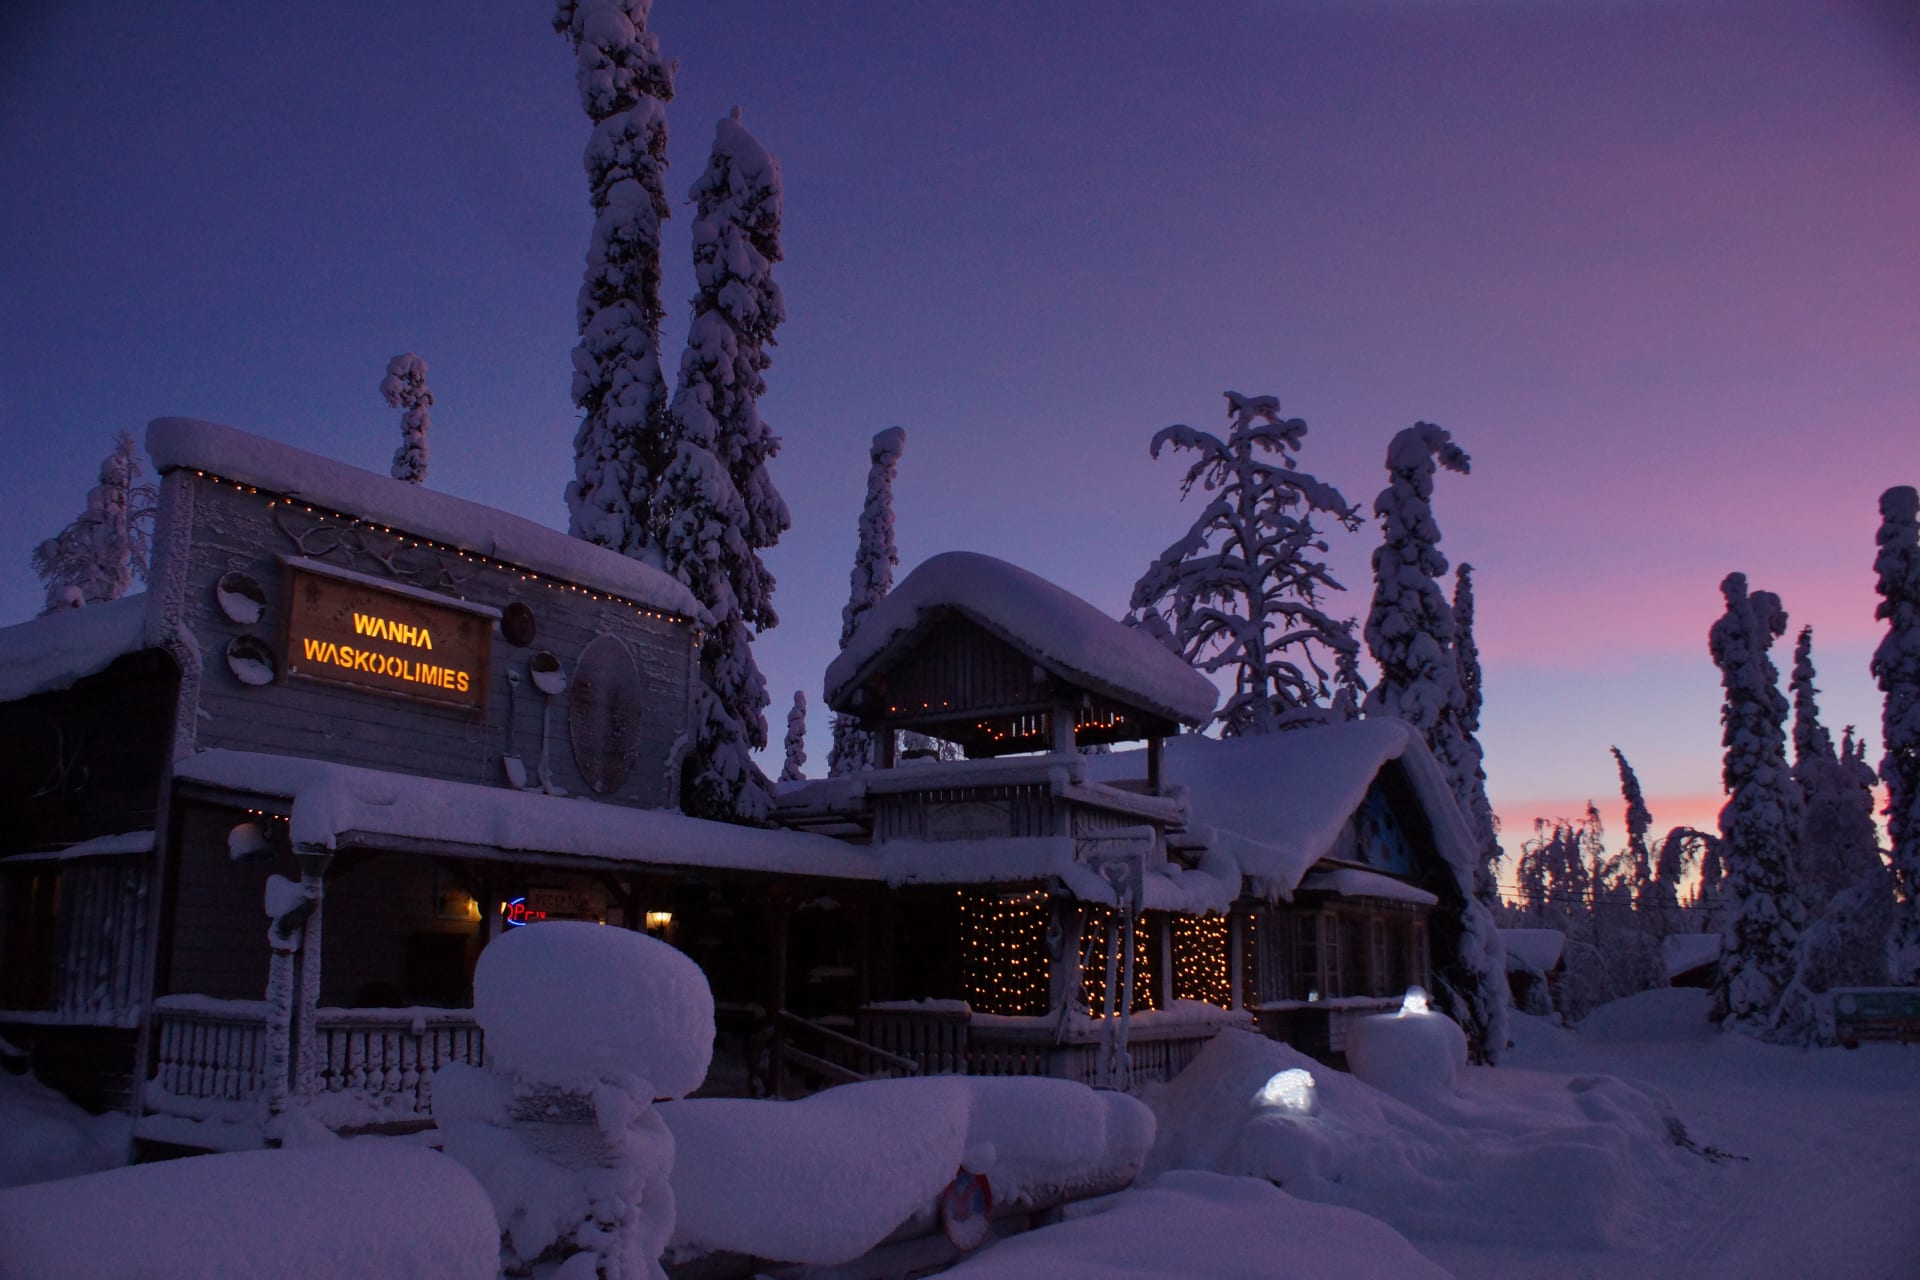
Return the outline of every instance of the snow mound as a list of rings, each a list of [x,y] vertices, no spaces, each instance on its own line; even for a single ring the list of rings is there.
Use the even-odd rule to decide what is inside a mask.
[[[671,1246],[673,1255],[726,1251],[789,1262],[831,1264],[852,1260],[876,1246],[919,1211],[928,1210],[959,1168],[968,1144],[970,1093],[959,1077],[857,1082],[793,1102],[734,1099],[694,1099],[660,1106],[678,1152],[671,1178],[678,1218]]]
[[[1178,1079],[1147,1094],[1160,1125],[1147,1173],[1186,1168],[1266,1178],[1296,1197],[1361,1210],[1413,1238],[1521,1245],[1592,1247],[1635,1244],[1642,1226],[1695,1191],[1705,1165],[1672,1144],[1665,1101],[1648,1090],[1607,1076],[1569,1076],[1538,1071],[1469,1069],[1451,1095],[1428,1090],[1415,1106],[1260,1036],[1227,1030],[1215,1038]]]
[[[968,1147],[990,1146],[994,1157],[987,1170],[996,1206],[1035,1205],[1129,1185],[1142,1168],[1154,1141],[1153,1112],[1136,1098],[1122,1093],[1096,1090],[1069,1080],[1021,1077],[973,1077],[964,1080],[971,1096]]]
[[[1457,1073],[1467,1065],[1467,1042],[1463,1031],[1450,1018],[1436,1012],[1407,1010],[1358,1019],[1347,1031],[1346,1052],[1351,1075],[1372,1087],[1407,1102],[1454,1093]]]
[[[107,1276],[165,1280],[197,1280],[211,1276],[245,1276],[252,1280],[360,1280],[372,1276],[405,1276],[413,1280],[490,1280],[498,1271],[498,1238],[492,1210],[481,1187],[455,1162],[426,1149],[387,1139],[358,1139],[315,1148],[199,1156],[0,1191],[0,1238],[6,1241],[0,1272],[42,1280],[93,1280]]]
[[[29,1076],[14,1076],[0,1070],[0,1188],[66,1178],[109,1169],[124,1163],[131,1119],[121,1113],[94,1117],[59,1093]]]
[[[1315,1280],[1444,1280],[1448,1273],[1423,1257],[1392,1228],[1359,1213],[1300,1200],[1261,1181],[1193,1171],[1170,1172],[1149,1188],[1123,1192],[1100,1203],[1097,1211],[996,1244],[947,1273],[958,1280],[1045,1277],[1049,1280],[1142,1280],[1146,1277],[1206,1277],[1210,1280],[1273,1280],[1277,1277],[1311,1277]]]
[[[1054,1078],[933,1077],[847,1084],[797,1102],[697,1098],[660,1106],[678,1151],[672,1179],[678,1218],[671,1249],[678,1258],[725,1250],[785,1262],[830,1265],[856,1259],[910,1223],[931,1227],[938,1197],[961,1167],[987,1175],[996,1207],[1038,1206],[1126,1187],[1141,1170],[1154,1140],[1154,1115],[1137,1099]]]
[[[1655,1041],[1693,1041],[1710,1039],[1718,1033],[1710,1019],[1712,994],[1701,988],[1665,988],[1646,991],[1598,1006],[1578,1024],[1577,1031],[1583,1040],[1600,1043]]]
[[[667,944],[640,933],[584,922],[564,921],[513,929],[493,941],[480,956],[474,979],[474,1014],[486,1033],[489,1068],[590,1094],[598,1084],[645,1080],[653,1097],[680,1097],[695,1090],[706,1076],[714,1037],[713,1001],[704,974],[691,959]]]

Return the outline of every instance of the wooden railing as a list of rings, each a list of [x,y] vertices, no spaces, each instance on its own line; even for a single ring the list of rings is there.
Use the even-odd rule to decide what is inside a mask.
[[[320,1008],[314,1018],[311,1102],[322,1119],[341,1128],[364,1123],[423,1122],[431,1118],[431,1082],[434,1072],[453,1062],[481,1064],[484,1053],[483,1036],[469,1009],[368,1009]],[[218,1118],[257,1108],[262,1119],[269,1094],[266,1007],[263,1001],[225,1000],[196,996],[167,996],[156,1001],[156,1064],[148,1099],[148,1110],[195,1118]],[[299,1098],[295,1084],[304,1074],[290,1051],[289,1093]]]
[[[802,1069],[829,1084],[854,1082],[884,1077],[921,1074],[921,1067],[913,1058],[782,1010],[776,1020],[780,1038],[779,1051],[782,1064]]]
[[[174,996],[156,1000],[156,1069],[152,1080],[167,1099],[244,1103],[264,1098],[266,1086],[265,1002]]]
[[[431,1076],[442,1067],[455,1062],[481,1065],[484,1053],[483,1034],[469,1009],[356,1009],[324,1007],[315,1011],[315,1087],[321,1099],[353,1098],[365,1103],[370,1111],[394,1113],[394,1118],[431,1117]]]
[[[1063,1030],[1051,1019],[976,1018],[964,1008],[867,1007],[859,1011],[858,1034],[862,1040],[916,1061],[924,1074],[1042,1075],[1098,1084],[1102,1046],[1098,1030],[1081,1025]],[[1204,1024],[1133,1025],[1128,1045],[1133,1081],[1169,1080],[1188,1065],[1220,1026]]]

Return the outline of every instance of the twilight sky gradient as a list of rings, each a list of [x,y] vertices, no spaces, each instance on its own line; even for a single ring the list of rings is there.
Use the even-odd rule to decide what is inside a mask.
[[[1475,458],[1471,477],[1442,476],[1436,506],[1449,555],[1477,565],[1490,785],[1513,846],[1534,817],[1598,802],[1616,838],[1620,810],[1609,744],[1636,763],[1660,824],[1709,821],[1718,801],[1718,688],[1704,640],[1730,569],[1782,595],[1795,627],[1812,622],[1828,720],[1878,729],[1871,564],[1878,492],[1920,478],[1920,31],[1902,0],[1525,3],[921,4],[659,0],[651,25],[681,68],[671,122],[667,364],[676,369],[691,288],[684,193],[702,168],[715,121],[735,104],[785,168],[788,312],[762,408],[786,442],[775,469],[795,526],[771,556],[783,624],[755,647],[772,689],[775,750],[793,688],[817,695],[837,639],[871,433],[896,422],[910,433],[896,495],[903,571],[937,550],[971,548],[1019,562],[1117,613],[1143,566],[1187,526],[1175,462],[1146,457],[1150,434],[1171,421],[1223,425],[1222,389],[1273,393],[1312,425],[1302,462],[1370,507],[1389,435],[1419,417],[1446,424]],[[74,516],[112,433],[169,413],[208,417],[384,472],[399,426],[376,392],[389,355],[418,351],[435,392],[431,484],[562,527],[575,412],[567,399],[575,299],[589,223],[571,55],[539,0],[281,5],[75,3],[0,12],[0,439],[0,621],[38,610],[28,549]],[[1352,614],[1367,610],[1373,527],[1338,546]],[[825,714],[815,705],[810,767],[825,768]]]

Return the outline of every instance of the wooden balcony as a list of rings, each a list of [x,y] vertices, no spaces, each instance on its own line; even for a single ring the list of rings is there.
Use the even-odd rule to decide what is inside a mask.
[[[1001,1017],[977,1014],[955,1001],[918,1007],[877,1005],[861,1009],[857,1019],[858,1039],[918,1064],[921,1074],[1010,1075],[1052,1076],[1091,1085],[1101,1084],[1102,1028],[1098,1022],[1079,1015],[1063,1023],[1055,1017]],[[1130,1020],[1128,1043],[1132,1084],[1167,1080],[1181,1072],[1220,1029],[1231,1026],[1252,1029],[1249,1017],[1220,1010],[1217,1017],[1141,1014]]]

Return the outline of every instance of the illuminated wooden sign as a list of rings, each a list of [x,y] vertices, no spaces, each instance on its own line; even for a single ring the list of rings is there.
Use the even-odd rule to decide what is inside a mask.
[[[495,610],[366,577],[309,560],[289,559],[286,564],[283,659],[287,675],[467,709],[483,707]]]

